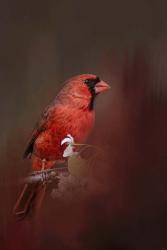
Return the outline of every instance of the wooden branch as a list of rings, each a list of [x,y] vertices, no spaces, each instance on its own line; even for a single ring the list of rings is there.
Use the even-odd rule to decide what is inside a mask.
[[[59,174],[64,172],[65,173],[67,174],[68,172],[68,168],[66,167],[58,167],[56,168],[43,170],[39,171],[35,171],[31,173],[24,179],[24,183],[31,184],[31,183],[44,182],[49,182],[57,179],[58,180],[60,179]]]

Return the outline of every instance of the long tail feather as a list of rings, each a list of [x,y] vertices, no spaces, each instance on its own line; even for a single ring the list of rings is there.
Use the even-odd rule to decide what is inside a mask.
[[[32,216],[40,209],[45,193],[46,188],[46,184],[44,184],[40,182],[41,183],[25,184],[22,191],[17,200],[13,210],[13,213],[16,218],[16,219],[21,220],[27,217]]]

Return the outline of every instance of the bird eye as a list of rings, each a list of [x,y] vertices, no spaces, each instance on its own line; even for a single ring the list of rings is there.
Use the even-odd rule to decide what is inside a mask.
[[[100,78],[99,77],[95,77],[97,78],[87,79],[83,82],[88,85],[96,85],[99,81],[100,83]]]
[[[83,82],[86,84],[88,84],[90,80],[88,79],[87,79]]]

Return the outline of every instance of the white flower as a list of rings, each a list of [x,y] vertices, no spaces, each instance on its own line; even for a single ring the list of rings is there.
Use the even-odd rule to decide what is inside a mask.
[[[61,142],[61,146],[62,145],[65,143],[67,143],[69,145],[70,144],[74,144],[74,138],[69,134],[67,134],[67,138],[66,136]]]
[[[73,155],[76,153],[73,151],[74,147],[74,139],[70,134],[66,134],[68,135],[61,141],[61,145],[65,144],[66,143],[68,145],[64,151],[63,153],[63,157],[68,157]]]

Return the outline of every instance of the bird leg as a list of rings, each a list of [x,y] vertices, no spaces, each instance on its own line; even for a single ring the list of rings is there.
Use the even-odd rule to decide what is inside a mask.
[[[43,185],[45,185],[47,181],[48,177],[48,175],[47,171],[44,171],[46,166],[46,159],[42,159],[42,164],[41,173],[41,177]]]
[[[46,163],[46,159],[42,159],[42,166],[41,171],[45,169]]]

